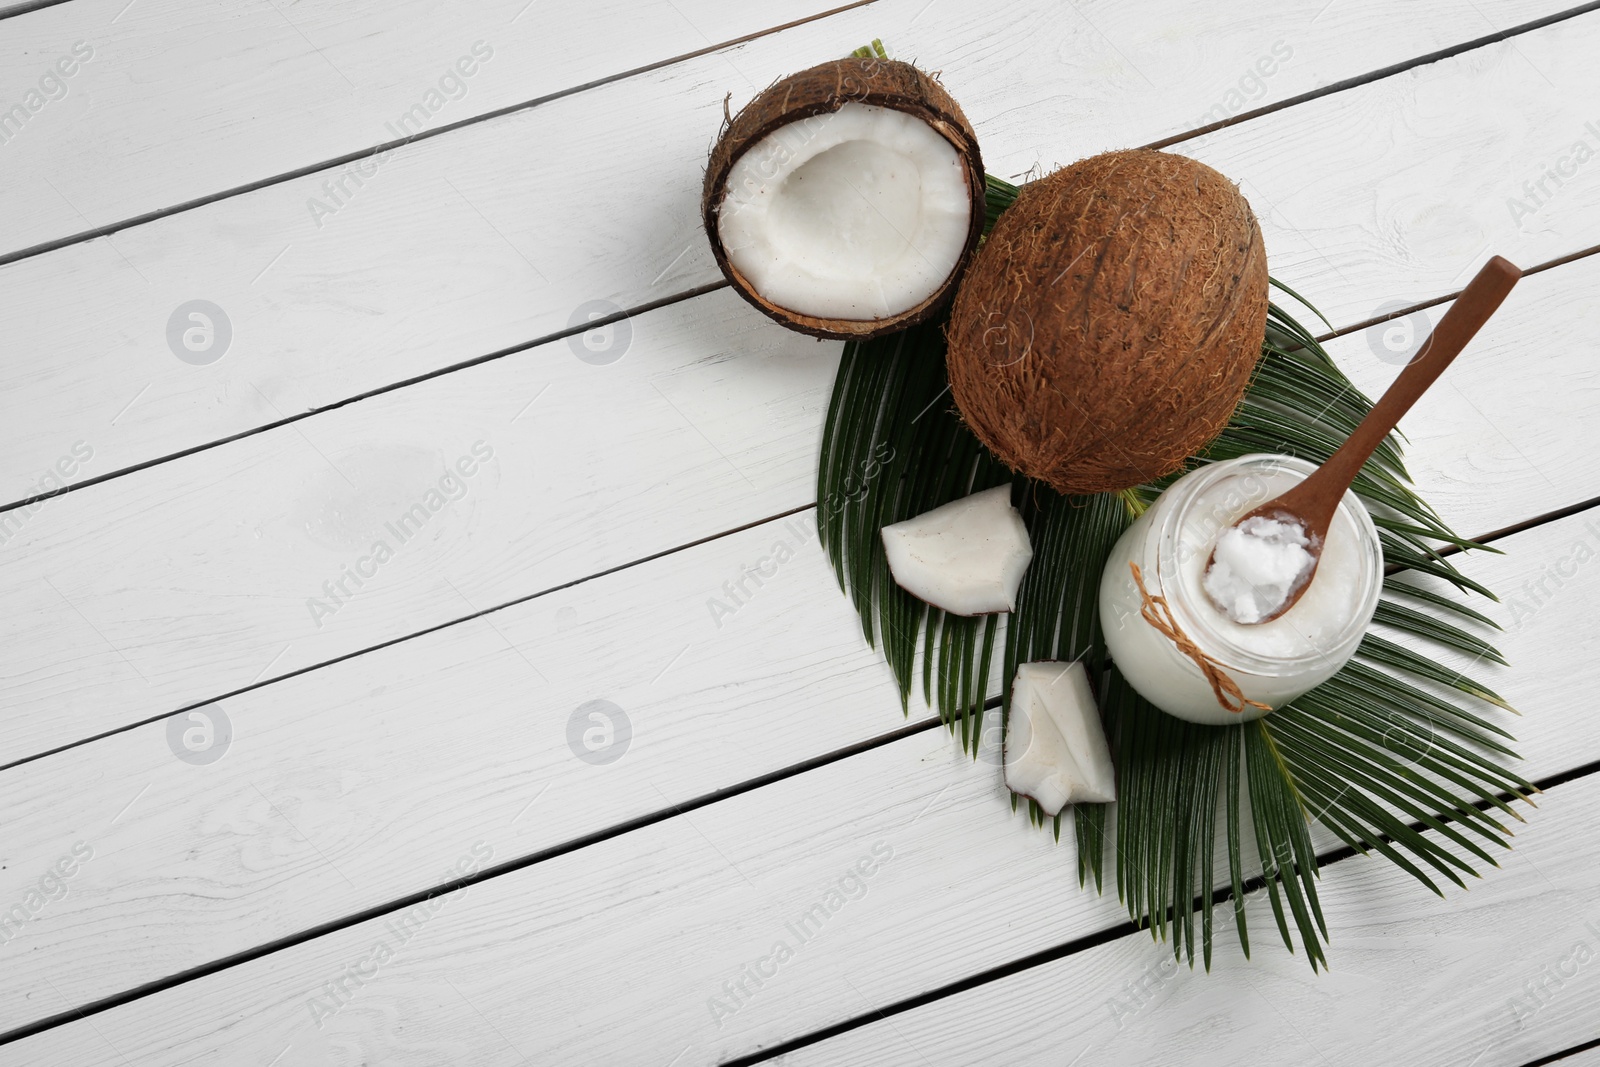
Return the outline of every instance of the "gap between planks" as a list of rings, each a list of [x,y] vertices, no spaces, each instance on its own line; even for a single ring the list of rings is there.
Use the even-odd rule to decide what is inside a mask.
[[[936,715],[839,749],[608,827],[449,882],[443,883],[301,930],[289,935],[99,1000],[46,1017],[0,1034],[1,1046],[219,972],[350,927],[414,906],[435,896],[501,876],[688,814],[706,807],[885,746],[942,725]],[[999,697],[985,702],[985,708],[998,707]]]
[[[413,134],[189,200],[169,207],[152,210],[99,227],[40,243],[0,255],[0,266],[108,235],[271,186],[332,169],[474,125],[570,97],[586,91],[651,72],[875,3],[878,0],[856,0],[841,6],[630,69],[453,122],[425,129]],[[52,6],[69,0],[44,0],[28,10]],[[1564,11],[1555,18],[1570,17]],[[1523,32],[1519,26],[1508,33]]]
[[[22,0],[14,5],[0,10],[0,20],[4,20],[34,11],[69,2],[71,0]]]
[[[668,558],[693,548],[771,522],[815,509],[815,500],[791,508],[763,516],[572,579],[402,635],[220,693],[189,701],[181,706],[150,715],[0,765],[0,772],[153,723],[177,714],[255,690],[396,645],[616,573]],[[1592,497],[1542,511],[1525,519],[1468,537],[1484,544],[1575,514],[1600,504],[1600,497]],[[1533,275],[1590,257],[1600,251],[1599,245],[1529,268],[1524,274]],[[124,472],[115,472],[90,480],[12,506],[17,507],[121,476]],[[231,437],[227,441],[239,440],[285,424],[303,420],[316,412],[309,412]],[[1360,326],[1341,329],[1321,336],[1320,341],[1356,333]],[[680,298],[670,298],[639,309],[636,313],[679,302]],[[593,327],[592,323],[556,334],[556,340]],[[1449,545],[1439,548],[1439,555],[1449,556],[1463,551],[1457,546]],[[217,447],[218,441],[179,454],[187,455]],[[397,384],[368,394],[374,396],[401,388]],[[703,293],[726,288],[726,284],[703,287]],[[449,370],[441,370],[413,381],[442,376]],[[473,365],[500,357],[496,354],[473,361]],[[1444,297],[1418,307],[1446,302],[1453,297]],[[329,410],[356,402],[352,400],[317,411]],[[165,462],[159,459],[142,465],[139,469]]]
[[[394,149],[610,84],[877,2],[873,0],[858,0],[840,7],[562,90],[419,132],[407,138],[387,142],[132,217],[0,255],[0,266],[111,234],[260,189],[352,163]],[[1355,88],[1553,25],[1600,9],[1600,0],[1592,0],[1585,4],[1340,81],[1145,145],[1149,148],[1163,148],[1291,107]],[[36,7],[48,7],[68,0],[43,0]]]
[[[749,1055],[725,1061],[719,1067],[752,1067],[872,1024],[1121,939],[1148,931],[1131,922],[1061,943],[920,994],[894,1002]],[[1547,792],[1600,771],[1599,760],[1533,782],[1540,792]],[[1361,854],[1354,848],[1343,846],[1318,855],[1318,871]],[[1523,1067],[1549,1063],[1599,1044],[1600,1039],[1538,1060]],[[1265,888],[1265,879],[1258,875],[1243,881],[1246,898]],[[1233,900],[1232,886],[1214,891],[1212,898],[1213,907]],[[1428,829],[1421,822],[1411,822],[1408,828],[1421,833]],[[1445,825],[1458,823],[1454,816],[1443,816]],[[1203,901],[1198,896],[1191,904],[1198,911]],[[1482,810],[1488,806],[1481,801],[1473,806]],[[1501,800],[1512,800],[1510,794],[1501,794]],[[1387,835],[1380,835],[1386,843],[1393,843]]]
[[[672,295],[645,302],[602,317],[374,389],[230,435],[65,485],[54,491],[24,497],[0,507],[0,515],[209,450],[440,377],[523,352],[730,287],[725,280],[695,287]],[[1315,335],[1319,343],[1357,333],[1370,327],[1453,301],[1461,294],[1460,289],[1401,308],[1386,315]],[[1525,277],[1588,258],[1600,252],[1599,243],[1522,270]],[[803,509],[793,509],[755,522],[779,518]],[[1556,516],[1555,512],[1529,520],[1535,524]],[[1522,527],[1507,527],[1488,536],[1514,531]],[[1460,551],[1453,545],[1443,552]]]
[[[910,736],[935,730],[943,724],[936,714],[838,749],[604,828],[469,875],[399,897],[95,1001],[35,1021],[0,1035],[1,1046],[132,1002],[415,905],[437,895],[522,870],[593,845],[629,834],[886,746]],[[800,1036],[757,1053],[729,1061],[724,1067],[744,1067],[827,1040],[877,1021],[1102,945],[1143,930],[1130,921],[1077,937]],[[1537,790],[1545,792],[1600,772],[1600,759],[1532,779]],[[1318,852],[1319,869],[1361,854],[1345,844]],[[1213,892],[1213,905],[1233,899],[1231,885]],[[1266,885],[1258,875],[1244,882],[1246,897]],[[1001,701],[995,696],[984,703],[985,710],[997,708]],[[1425,829],[1420,822],[1408,822],[1414,830]],[[1446,823],[1458,821],[1445,815]]]
[[[1520,525],[1517,527],[1507,528],[1508,530],[1515,529],[1524,529],[1548,520],[1552,517],[1556,517],[1557,513],[1551,513],[1550,515],[1542,516],[1538,519],[1532,520],[1525,524]],[[1588,254],[1593,251],[1592,249],[1588,252],[1577,254],[1574,256],[1564,257],[1560,260],[1553,261],[1549,264],[1545,265],[1546,267],[1556,265],[1557,263],[1569,261],[1571,259],[1576,257],[1576,255],[1583,255]],[[1429,301],[1418,306],[1420,307],[1429,306],[1436,304],[1448,299],[1450,297],[1442,297],[1437,300]],[[1574,510],[1580,510],[1585,507],[1592,506],[1593,501],[1584,504],[1575,506],[1573,509],[1565,509],[1566,513],[1570,513]],[[1345,333],[1352,332],[1360,327],[1351,327],[1342,331],[1337,331],[1335,335],[1341,335]],[[665,555],[680,550],[683,546],[679,546],[679,549],[670,549],[666,550],[662,553],[658,553],[657,555]],[[643,562],[643,559],[634,563],[624,564],[620,566],[622,567],[612,569],[620,569],[623,567],[632,566],[639,562]],[[576,584],[582,581],[589,580],[586,578],[584,579],[578,579],[573,582],[567,584]],[[924,729],[932,725],[932,722],[920,726]],[[499,610],[499,608],[492,608],[487,610],[492,611]],[[409,637],[396,639],[397,640],[405,640]],[[363,653],[357,652],[351,655],[358,655]],[[452,623],[446,623],[442,625],[452,625]],[[794,512],[787,512],[783,514],[791,514]],[[533,596],[543,595],[541,594],[533,594]],[[525,597],[524,599],[531,599],[531,597]],[[485,359],[494,357],[484,357]],[[481,614],[485,614],[488,612],[482,612]],[[801,509],[794,509],[797,510],[804,510],[803,508]],[[501,607],[508,606],[506,605],[501,605]],[[759,520],[763,522],[768,520]],[[648,558],[656,558],[654,557],[645,557]],[[415,635],[407,635],[411,637]],[[666,818],[670,816],[662,816]],[[1548,1061],[1540,1061],[1544,1063]],[[1535,268],[1538,269],[1545,269],[1543,268]],[[325,409],[317,409],[320,410],[327,410]]]
[[[357,390],[349,396],[318,403],[315,399],[297,414],[231,433],[223,425],[214,428],[224,435],[190,446],[180,440],[164,442],[171,451],[148,458],[138,456],[144,449],[135,449],[133,455],[125,457],[125,464],[104,474],[93,476],[53,491],[39,492],[0,506],[0,513],[31,505],[93,485],[103,484],[125,474],[141,471],[224,444],[244,439],[256,433],[302,420],[312,415],[334,410],[446,374],[480,365],[555,340],[571,336],[576,330],[569,328],[541,335],[533,340],[504,344],[486,354],[459,360],[443,368],[430,369],[395,382]],[[592,325],[620,321],[629,315],[644,312],[725,287],[720,280],[674,295],[635,305],[630,310],[596,320]],[[1597,249],[1579,250],[1530,269],[1530,273],[1582,257]],[[1573,17],[1569,11],[1529,22],[1523,26],[1538,26],[1553,20]],[[1233,118],[1227,125],[1236,125],[1245,115],[1266,113],[1277,108],[1265,108]],[[1418,303],[1413,307],[1420,308],[1454,296],[1449,294],[1434,300]],[[1359,324],[1325,336],[1338,336],[1358,328]],[[1335,85],[1360,83],[1360,76]],[[1311,99],[1315,94],[1302,94],[1294,99]],[[1505,33],[1526,32],[1515,28]],[[1179,135],[1190,138],[1195,134]]]

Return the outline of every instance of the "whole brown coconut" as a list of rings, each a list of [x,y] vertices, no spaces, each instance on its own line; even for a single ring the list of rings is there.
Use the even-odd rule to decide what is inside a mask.
[[[949,373],[954,400],[976,436],[1009,466],[1064,493],[1094,493],[1128,488],[1173,472],[1224,428],[1245,391],[1264,338],[1268,303],[1266,258],[1259,226],[1246,200],[1222,174],[1186,156],[1132,149],[1091,157],[1024,187],[981,247],[959,289],[947,327]]]
[[[937,81],[908,63],[879,57],[853,57],[823,63],[779,80],[757,96],[725,126],[709,158],[702,194],[702,220],[715,260],[736,291],[758,309],[787,326],[819,337],[839,339],[867,339],[921,322],[946,303],[978,243],[984,222],[985,177],[975,134],[958,105]],[[839,317],[808,314],[785,307],[766,296],[732,264],[719,227],[719,215],[730,203],[730,173],[743,156],[783,127],[798,126],[791,140],[803,148],[818,127],[815,116],[829,116],[849,103],[901,112],[923,122],[956,151],[971,217],[963,226],[950,269],[935,280],[926,298],[901,311],[883,316]],[[786,144],[777,160],[786,163],[790,158]]]

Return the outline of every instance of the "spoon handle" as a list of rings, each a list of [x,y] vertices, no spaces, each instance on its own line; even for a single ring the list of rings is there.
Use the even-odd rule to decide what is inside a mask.
[[[1293,490],[1302,501],[1325,505],[1329,520],[1345,490],[1352,483],[1367,459],[1420,397],[1432,385],[1501,304],[1522,274],[1518,267],[1496,255],[1485,264],[1458,297],[1417,352],[1355,430],[1329,460]]]

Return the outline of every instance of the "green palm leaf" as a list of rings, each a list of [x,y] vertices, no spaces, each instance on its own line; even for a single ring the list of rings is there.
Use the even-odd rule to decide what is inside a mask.
[[[1326,928],[1315,891],[1318,865],[1309,828],[1313,819],[1353,849],[1386,857],[1438,892],[1437,876],[1459,884],[1509,842],[1505,817],[1521,819],[1507,800],[1526,799],[1533,786],[1507,768],[1510,734],[1492,718],[1510,705],[1491,689],[1392,639],[1369,633],[1352,663],[1326,684],[1260,721],[1229,727],[1198,726],[1169,717],[1140,698],[1108,662],[1097,616],[1098,580],[1113,541],[1173,477],[1120,493],[1070,498],[1007,470],[964,426],[950,397],[944,363],[943,321],[935,320],[880,339],[846,344],[825,423],[817,486],[819,535],[870,642],[881,647],[906,705],[920,669],[922,693],[967,750],[977,753],[992,680],[998,681],[1004,709],[1017,664],[1044,659],[1083,660],[1094,679],[1117,768],[1119,799],[1115,805],[1078,805],[1072,810],[1081,883],[1103,888],[1107,847],[1114,837],[1115,886],[1131,917],[1194,964],[1198,914],[1200,957],[1209,968],[1218,919],[1213,906],[1219,874],[1231,887],[1235,932],[1249,954],[1243,896],[1254,883],[1263,884],[1279,935],[1292,952],[1298,940],[1313,968],[1325,965]],[[878,530],[973,492],[1009,482],[1036,551],[1012,615],[962,619],[931,608],[893,584]],[[1440,578],[1462,593],[1493,594],[1459,572],[1434,543],[1481,548],[1455,535],[1411,487],[1398,439],[1391,436],[1368,462],[1354,487],[1373,513],[1391,570],[1375,620],[1389,631],[1478,660],[1505,662],[1484,635],[1495,624],[1456,599],[1411,583],[1406,572]],[[1262,354],[1248,392],[1228,427],[1191,465],[1262,451],[1325,461],[1371,408],[1304,326],[1273,304]],[[1016,188],[991,176],[987,191],[988,225],[1015,199]]]

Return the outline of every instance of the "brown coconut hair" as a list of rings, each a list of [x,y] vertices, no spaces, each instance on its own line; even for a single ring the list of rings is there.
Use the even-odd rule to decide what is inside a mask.
[[[774,82],[727,123],[710,155],[704,179],[701,207],[704,227],[717,264],[737,292],[759,310],[791,328],[820,337],[839,339],[866,339],[913,325],[926,319],[950,297],[979,240],[985,219],[985,179],[975,133],[958,105],[935,79],[907,62],[873,57],[853,57],[822,63]],[[774,304],[762,297],[731,263],[719,235],[718,220],[731,168],[745,152],[776,130],[809,117],[835,112],[849,101],[903,112],[921,119],[955,148],[964,165],[972,206],[968,237],[955,266],[938,290],[916,306],[888,318],[871,320],[831,319],[797,313]]]
[[[947,328],[948,366],[953,397],[965,420],[982,442],[1011,467],[1064,493],[1094,493],[1127,488],[1174,472],[1223,429],[1246,390],[1264,338],[1268,303],[1266,258],[1258,222],[1238,189],[1214,169],[1187,157],[1151,150],[1107,152],[1072,165],[1024,187],[980,248],[958,291]]]

